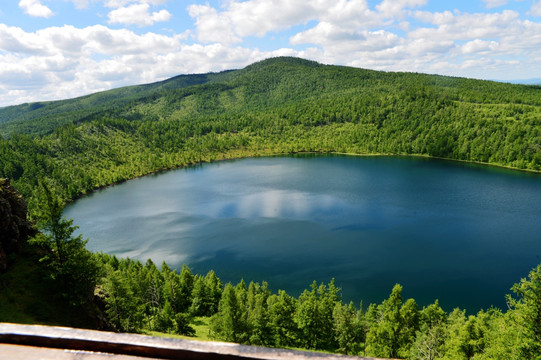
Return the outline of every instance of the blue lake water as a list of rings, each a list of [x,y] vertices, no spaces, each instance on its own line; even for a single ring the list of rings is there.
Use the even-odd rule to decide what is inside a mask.
[[[421,306],[438,299],[446,311],[459,306],[472,312],[493,306],[505,309],[505,294],[510,293],[510,287],[541,261],[541,175],[476,165],[420,158],[299,155],[288,157],[255,158],[212,163],[180,169],[137,179],[99,191],[74,202],[65,209],[65,216],[73,219],[89,242],[88,249],[146,261],[149,257],[159,266],[164,259],[173,269],[186,264],[196,273],[204,274],[212,268],[224,282],[241,280],[268,281],[272,290],[283,289],[296,297],[314,281],[327,283],[333,277],[341,288],[344,300],[365,303],[380,302],[387,297],[395,283],[402,284],[404,298],[414,297]]]

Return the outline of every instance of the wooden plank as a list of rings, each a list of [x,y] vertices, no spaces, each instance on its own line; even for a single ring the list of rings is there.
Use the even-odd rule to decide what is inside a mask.
[[[281,360],[289,359],[296,360],[326,359],[333,360],[378,360],[374,358],[365,358],[349,356],[259,347],[219,342],[207,342],[192,340],[153,337],[142,335],[106,332],[62,327],[55,327],[36,325],[25,325],[0,323],[0,343],[13,344],[56,349],[65,349],[115,354],[161,359],[187,359],[191,360],[212,359],[230,359],[247,360],[252,359]]]
[[[28,360],[32,359],[47,360],[149,360],[149,357],[143,357],[123,355],[85,351],[47,348],[27,346],[22,345],[0,344],[0,359],[13,360]]]

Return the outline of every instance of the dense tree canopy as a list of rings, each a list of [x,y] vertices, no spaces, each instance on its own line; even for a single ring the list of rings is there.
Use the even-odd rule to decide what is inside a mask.
[[[104,298],[108,320],[118,331],[156,331],[192,335],[194,331],[190,323],[195,316],[201,315],[200,308],[193,304],[211,304],[203,315],[210,316],[211,337],[219,340],[271,347],[292,347],[387,358],[398,358],[426,360],[445,359],[536,359],[541,357],[539,334],[540,281],[541,265],[531,271],[528,277],[512,287],[517,297],[509,297],[509,310],[504,313],[497,309],[482,310],[477,315],[468,315],[458,308],[447,314],[437,301],[420,309],[414,299],[402,299],[402,286],[395,284],[388,298],[381,303],[358,308],[352,303],[344,304],[333,279],[327,285],[314,283],[296,298],[280,290],[276,293],[271,292],[267,283],[241,282],[235,285],[228,283],[224,286],[212,271],[205,276],[193,275],[187,266],[183,266],[180,274],[163,263],[160,271],[150,260],[144,265],[138,261],[101,254],[99,258],[106,271],[100,282],[100,295]]]

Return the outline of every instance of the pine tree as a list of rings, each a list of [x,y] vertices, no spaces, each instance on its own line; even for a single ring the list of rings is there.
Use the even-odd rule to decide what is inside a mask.
[[[525,359],[536,359],[541,357],[541,263],[529,273],[528,278],[524,278],[518,283],[514,284],[512,291],[519,297],[514,299],[511,295],[507,297],[508,303],[512,310],[514,322],[520,339],[519,350],[519,356]]]
[[[117,331],[122,331],[127,332],[136,330],[138,326],[137,308],[133,296],[132,292],[119,270],[113,270],[113,268],[109,266],[109,270],[104,282],[102,290],[104,295],[103,299],[104,299],[106,306],[106,313],[109,320]]]
[[[269,320],[271,324],[272,331],[274,338],[274,344],[278,347],[292,347],[297,345],[299,330],[294,320],[296,305],[296,299],[287,294],[284,290],[279,290],[278,295],[274,295],[269,298]]]
[[[319,303],[317,295],[317,283],[314,281],[311,286],[312,289],[309,293],[306,289],[299,297],[297,305],[297,309],[294,318],[300,332],[300,345],[305,348],[310,349],[319,349],[318,338],[318,334],[319,332],[321,319],[319,317]]]
[[[199,275],[194,276],[193,290],[191,295],[192,301],[191,305],[189,309],[190,314],[194,316],[208,316],[212,315],[210,308],[210,297],[209,290],[206,285],[205,279]]]
[[[77,227],[73,225],[73,219],[68,220],[63,217],[63,204],[59,197],[54,194],[47,183],[41,182],[41,203],[38,224],[42,231],[30,242],[43,248],[47,253],[39,260],[46,264],[50,278],[54,280],[58,293],[71,305],[75,306],[89,302],[92,298],[95,286],[100,275],[101,269],[95,256],[85,248],[87,240],[83,240],[82,235],[74,237],[73,234]]]
[[[239,291],[246,290],[246,288],[241,286],[234,287],[229,283],[225,286],[219,306],[219,311],[213,318],[211,322],[211,330],[218,339],[240,343],[246,343],[248,340],[245,305],[242,299],[243,295],[238,293]]]
[[[380,357],[397,358],[400,345],[400,331],[403,325],[403,321],[400,313],[400,309],[402,304],[402,287],[398,284],[393,287],[390,297],[378,306],[378,320],[371,327],[367,336],[367,345],[366,350],[368,354]]]
[[[193,296],[192,294],[194,286],[194,277],[191,271],[187,265],[182,265],[180,276],[180,286],[177,300],[177,312],[181,312],[183,313],[188,311],[191,305],[193,300]]]
[[[361,327],[357,319],[356,309],[352,302],[350,302],[349,306],[341,303],[336,304],[333,315],[334,321],[334,329],[335,337],[338,347],[338,352],[345,354],[357,354],[360,350],[360,344],[362,340]]]

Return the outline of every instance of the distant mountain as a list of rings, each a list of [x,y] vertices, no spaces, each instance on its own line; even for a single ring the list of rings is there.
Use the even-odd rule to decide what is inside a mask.
[[[391,73],[339,66],[325,65],[297,58],[281,57],[262,61],[240,69],[208,74],[180,75],[167,80],[150,84],[124,87],[67,100],[30,103],[0,108],[0,135],[8,137],[15,133],[42,135],[51,133],[57,127],[70,123],[78,124],[102,118],[119,118],[131,120],[151,120],[221,114],[225,112],[272,109],[313,99],[325,99],[348,96],[360,91],[367,93],[384,91],[396,95],[406,86],[421,85],[438,92],[453,93],[452,97],[463,97],[468,91],[471,101],[478,101],[477,97],[498,102],[514,102],[517,88],[512,91],[505,90],[508,85],[496,82],[432,75],[409,73]],[[528,102],[532,94],[519,92],[517,96],[527,96],[521,101]]]
[[[215,73],[188,75],[181,75],[162,81],[148,84],[124,87],[96,93],[72,99],[53,101],[28,103],[0,108],[0,134],[10,134],[16,132],[35,134],[43,134],[48,133],[57,126],[72,122],[76,123],[94,118],[110,110],[140,101],[145,98],[162,91],[180,89],[191,86],[228,79],[229,70],[219,73]]]

